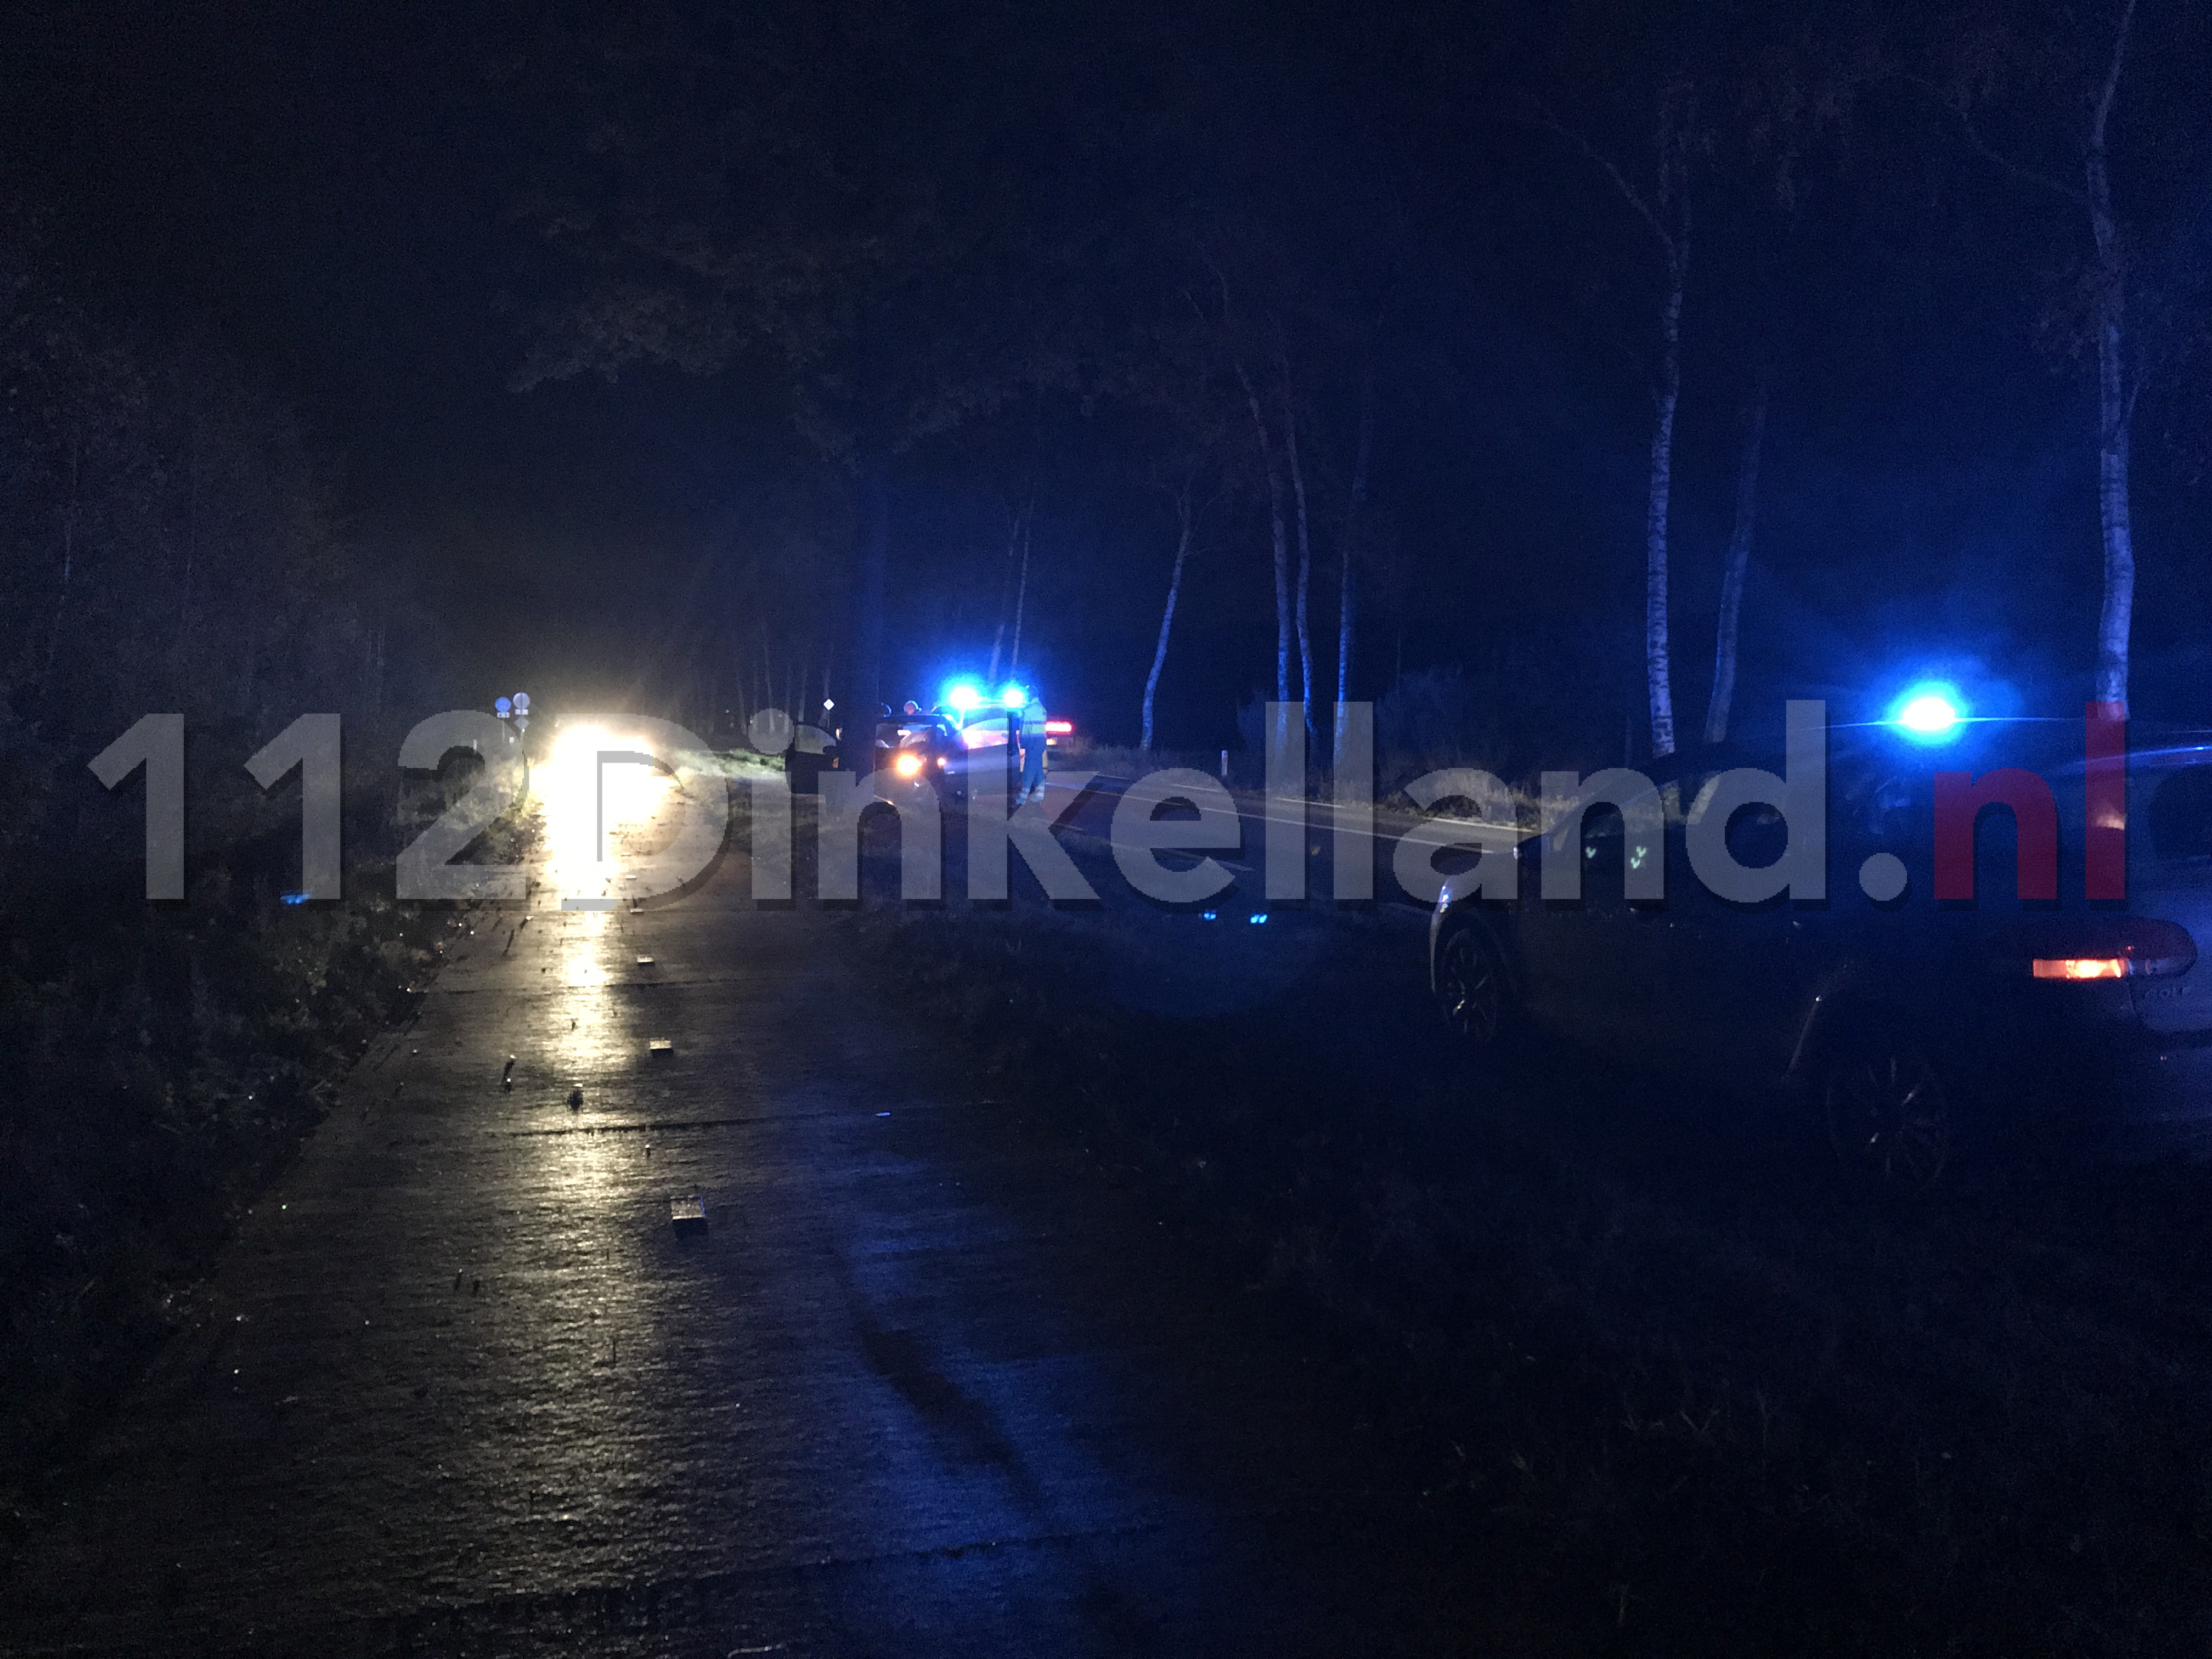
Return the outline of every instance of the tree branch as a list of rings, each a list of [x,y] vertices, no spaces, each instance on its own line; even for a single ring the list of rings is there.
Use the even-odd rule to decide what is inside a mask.
[[[1957,119],[1969,148],[1978,155],[2017,179],[2057,196],[2073,205],[2087,210],[2089,204],[2086,192],[2070,187],[2054,178],[2021,164],[1989,143],[1973,121],[1966,95],[1948,90],[1922,76],[1910,76],[1901,77],[1923,88]]]
[[[2125,0],[2123,9],[2115,40],[2112,62],[2095,106],[2090,142],[2094,148],[2103,149],[2108,118],[2113,104],[2130,34],[2136,0]]]
[[[1676,258],[1675,237],[1668,230],[1653,208],[1629,181],[1616,163],[1580,133],[1562,124],[1540,102],[1536,106],[1541,123],[1559,137],[1577,148],[1587,158],[1603,170],[1623,198],[1646,222],[1670,262]]]

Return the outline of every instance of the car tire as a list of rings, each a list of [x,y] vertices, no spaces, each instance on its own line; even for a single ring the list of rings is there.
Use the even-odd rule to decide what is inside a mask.
[[[1486,930],[1472,922],[1449,926],[1438,944],[1435,964],[1434,992],[1447,1028],[1465,1045],[1480,1048],[1496,1048],[1506,1029],[1510,999],[1503,959]]]
[[[1959,1128],[1955,1097],[1923,1047],[1904,1032],[1877,1024],[1860,1028],[1836,1043],[1822,1069],[1820,1102],[1830,1145],[1850,1176],[1878,1189],[1906,1194],[1924,1194],[1937,1186],[1956,1149]]]

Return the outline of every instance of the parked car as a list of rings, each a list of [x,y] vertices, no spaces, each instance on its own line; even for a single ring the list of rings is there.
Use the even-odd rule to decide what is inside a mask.
[[[1000,768],[1005,775],[1004,787],[1010,799],[1020,764],[1019,713],[1000,707],[988,706],[967,713],[953,732],[954,747],[946,769],[948,799],[963,803],[986,767]]]
[[[900,714],[878,721],[876,743],[878,770],[890,774],[896,786],[931,786],[950,793],[951,765],[962,753],[958,729],[948,717],[933,712]]]
[[[2130,811],[2124,902],[2090,902],[2084,893],[2085,770],[2079,722],[1989,722],[1954,750],[1916,750],[1864,727],[1838,741],[1829,767],[1828,897],[1744,905],[1717,898],[1691,874],[1683,840],[1723,769],[1751,763],[1779,775],[1780,763],[1723,751],[1686,756],[1651,776],[1666,809],[1662,846],[1625,832],[1620,813],[1592,811],[1583,834],[1532,835],[1521,844],[1516,902],[1468,897],[1468,876],[1449,877],[1431,923],[1431,982],[1448,1024],[1477,1051],[1493,1046],[1525,1020],[1753,1098],[1794,1097],[1813,1109],[1838,1156],[1880,1182],[1911,1188],[1933,1184],[1962,1150],[2036,1136],[2123,1150],[2212,1152],[2212,969],[2199,968],[2196,940],[2212,935],[2212,732],[2136,733],[2125,771]],[[1950,768],[1980,774],[2024,761],[2051,786],[2058,812],[2058,898],[2023,904],[2014,888],[2015,835],[2008,814],[1986,813],[1975,842],[1976,900],[1940,902],[1932,895],[1934,775]],[[1739,860],[1756,866],[1782,855],[1787,830],[1778,813],[1753,807],[1736,813],[1724,834]],[[1867,897],[1856,878],[1865,859],[1886,851],[1905,863],[1906,891],[1886,903]],[[1539,896],[1542,860],[1580,857],[1584,897],[1571,903]],[[1625,899],[1624,872],[1656,855],[1668,873],[1663,902]],[[2073,757],[2053,751],[2070,728]]]

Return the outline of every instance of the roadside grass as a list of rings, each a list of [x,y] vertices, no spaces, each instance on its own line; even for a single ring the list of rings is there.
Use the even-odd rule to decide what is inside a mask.
[[[282,902],[297,871],[297,829],[207,836],[188,866],[193,883],[182,906],[152,906],[137,896],[143,879],[131,848],[85,841],[46,850],[35,875],[8,884],[0,971],[0,1048],[9,1057],[0,1097],[0,1538],[10,1546],[163,1339],[196,1317],[202,1278],[237,1220],[325,1115],[348,1071],[380,1030],[410,1016],[455,930],[468,924],[460,906],[398,904],[391,896],[393,800],[374,790],[347,800],[345,899],[334,904]],[[490,827],[471,856],[501,862],[517,860],[537,835],[532,817],[520,811]],[[448,802],[449,788],[431,781],[402,793],[398,838],[407,839]],[[214,830],[252,825],[237,811]]]
[[[1012,911],[867,912],[848,919],[861,955],[889,991],[956,1030],[993,1093],[1084,1149],[1099,1177],[1140,1186],[1209,1232],[1237,1270],[1311,1327],[1342,1382],[1350,1431],[1373,1432],[1446,1527],[1464,1528],[1471,1560],[1517,1562],[1529,1596],[1583,1629],[1592,1653],[2074,1655],[2203,1652],[2212,1592],[2212,1255],[2197,1236],[2211,1186],[2197,1172],[2005,1170],[1931,1205],[1876,1204],[1830,1182],[1802,1125],[1769,1103],[1700,1099],[1538,1037],[1486,1073],[1447,1046],[1423,1004],[1417,949],[1371,918],[1306,917],[1328,940],[1305,974],[1256,1002],[1182,1018],[1127,989],[1174,973],[1177,951],[1279,951],[1280,935],[1234,928],[1217,936],[1019,908]],[[1212,956],[1192,983],[1236,969]]]

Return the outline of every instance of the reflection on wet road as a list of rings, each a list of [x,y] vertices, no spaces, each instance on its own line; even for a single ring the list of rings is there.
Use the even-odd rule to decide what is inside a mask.
[[[1004,1130],[986,1093],[894,1011],[871,1006],[812,909],[755,909],[742,857],[677,904],[563,912],[551,900],[592,878],[574,777],[540,778],[551,819],[533,907],[456,922],[446,968],[416,1022],[366,1057],[337,1109],[243,1227],[217,1275],[206,1321],[163,1352],[45,1539],[5,1585],[7,1651],[525,1654],[1320,1653],[1451,1650],[1452,1597],[1317,1395],[1306,1361],[1171,1228]],[[659,834],[669,786],[637,771],[618,811],[633,836]],[[705,1235],[678,1236],[670,1205],[702,1200]]]

